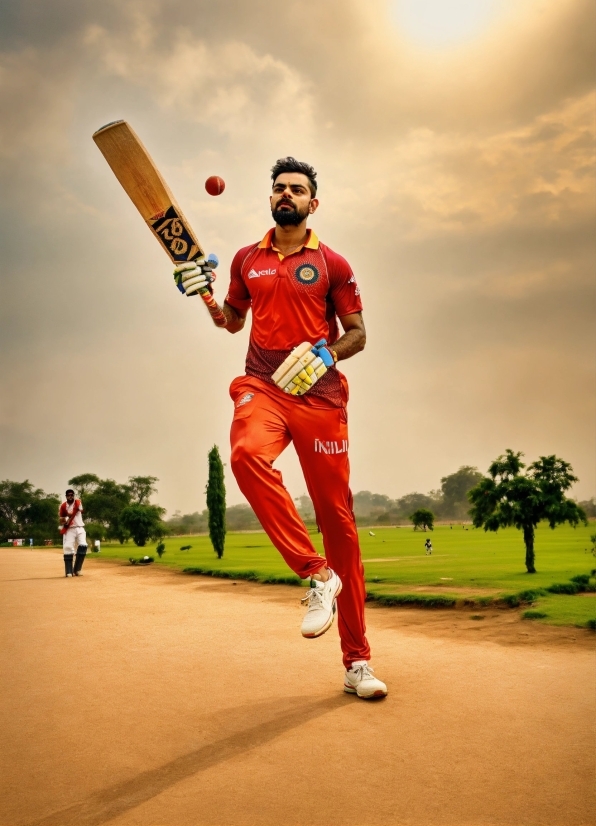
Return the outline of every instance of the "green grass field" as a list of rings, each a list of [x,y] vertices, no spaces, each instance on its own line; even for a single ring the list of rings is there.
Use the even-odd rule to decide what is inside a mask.
[[[481,606],[495,601],[499,604],[512,595],[532,589],[545,589],[556,583],[568,583],[573,576],[589,573],[596,565],[588,538],[595,528],[591,525],[575,529],[564,525],[552,531],[545,524],[538,527],[535,546],[537,574],[529,575],[525,572],[524,559],[525,552],[521,533],[513,528],[493,534],[463,526],[439,526],[431,533],[414,532],[411,528],[373,528],[374,536],[370,536],[368,527],[359,530],[369,597],[386,604],[407,604],[428,607],[462,604]],[[223,560],[217,560],[207,536],[174,537],[165,539],[166,552],[160,561],[155,553],[155,542],[143,549],[128,543],[124,545],[102,543],[101,558],[119,559],[138,558],[145,554],[155,556],[155,564],[181,569],[194,568],[211,575],[253,579],[264,582],[301,583],[287,567],[264,533],[228,533]],[[529,608],[545,614],[546,618],[533,620],[552,624],[584,626],[596,617],[596,593],[573,596],[548,594],[523,598],[520,613]],[[428,535],[433,542],[433,555],[426,557],[423,545]],[[315,546],[322,553],[322,537],[315,533],[311,535]],[[186,545],[192,546],[187,552],[179,549]]]

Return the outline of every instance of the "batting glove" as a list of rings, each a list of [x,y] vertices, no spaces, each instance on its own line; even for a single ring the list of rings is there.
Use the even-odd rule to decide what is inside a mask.
[[[196,295],[197,293],[208,291],[211,295],[213,291],[211,285],[216,276],[213,271],[219,264],[218,257],[212,253],[207,258],[202,257],[190,262],[186,262],[177,266],[174,271],[174,280],[179,291],[187,296]]]
[[[311,389],[314,385],[334,364],[334,357],[326,346],[326,339],[322,339],[313,345],[308,342],[304,342],[296,347],[285,360],[272,377],[273,382],[281,389],[288,394],[299,396],[303,395]]]

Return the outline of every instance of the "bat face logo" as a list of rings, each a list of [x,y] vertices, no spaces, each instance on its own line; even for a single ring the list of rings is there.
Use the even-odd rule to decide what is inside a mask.
[[[198,246],[193,240],[189,232],[173,207],[171,207],[165,212],[153,217],[148,222],[152,230],[166,249],[169,255],[175,260],[181,262],[193,260],[199,251]]]
[[[313,284],[319,279],[319,273],[316,267],[310,264],[304,264],[296,269],[295,274],[296,279],[302,284]]]

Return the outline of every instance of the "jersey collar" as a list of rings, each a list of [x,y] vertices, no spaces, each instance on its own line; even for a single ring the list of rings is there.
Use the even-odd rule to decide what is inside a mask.
[[[309,228],[307,231],[308,235],[306,243],[292,254],[299,252],[304,248],[313,249],[319,249],[319,239],[313,230]],[[271,228],[267,233],[257,247],[261,249],[272,249],[272,240],[275,228]]]

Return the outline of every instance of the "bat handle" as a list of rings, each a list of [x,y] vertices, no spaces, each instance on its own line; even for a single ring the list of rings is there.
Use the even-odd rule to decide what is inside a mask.
[[[227,320],[223,311],[218,305],[210,292],[206,287],[198,291],[205,304],[210,314],[215,325],[219,327],[223,327],[227,326]]]

